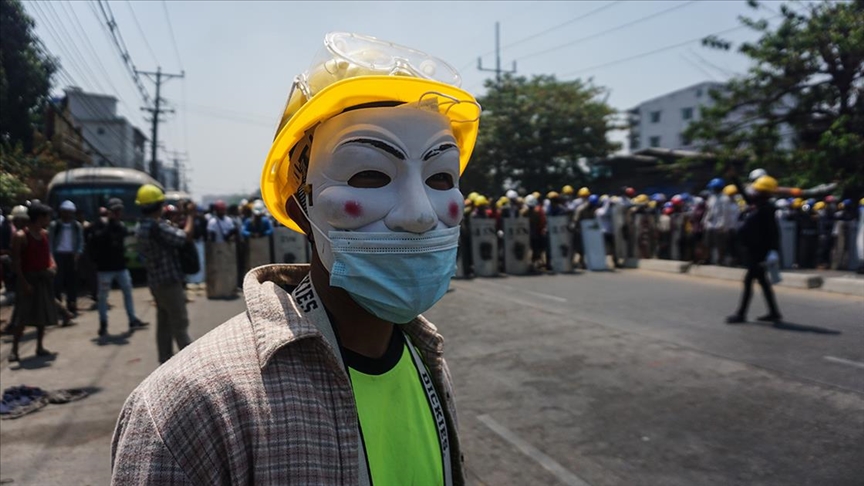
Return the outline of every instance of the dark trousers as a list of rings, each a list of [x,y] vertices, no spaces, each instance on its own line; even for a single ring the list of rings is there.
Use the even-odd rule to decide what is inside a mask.
[[[769,311],[770,315],[780,315],[771,284],[766,275],[765,267],[758,263],[749,264],[744,279],[744,289],[737,314],[745,318],[747,313],[752,295],[753,280],[755,279],[761,286]]]
[[[55,295],[57,299],[62,301],[62,297],[65,293],[66,299],[66,308],[73,313],[77,310],[77,289],[78,285],[77,278],[77,263],[74,253],[58,253],[54,255],[57,266],[57,272],[55,280]]]

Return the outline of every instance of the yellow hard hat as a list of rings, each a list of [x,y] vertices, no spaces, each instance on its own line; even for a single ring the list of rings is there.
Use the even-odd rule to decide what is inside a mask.
[[[496,207],[500,209],[501,208],[509,204],[510,202],[509,198],[505,197],[507,196],[502,196],[502,197],[498,199],[496,203]]]
[[[531,194],[537,199],[540,199],[541,197],[541,193],[538,191],[536,191]]]
[[[634,203],[639,204],[643,204],[649,201],[649,198],[647,194],[639,194],[633,199]]]
[[[164,192],[159,187],[152,184],[143,184],[138,190],[135,202],[136,205],[143,206],[161,202],[165,200]]]
[[[777,180],[770,176],[765,175],[760,177],[753,182],[752,186],[754,190],[761,192],[769,193],[773,193],[777,191],[778,185]]]
[[[574,188],[570,185],[565,185],[562,189],[562,193],[566,195],[571,195],[575,193]]]
[[[799,197],[792,200],[791,207],[794,209],[798,209],[802,207],[804,203],[804,200]]]
[[[558,192],[554,191],[551,191],[547,193],[547,199],[554,199],[559,197],[560,196]]]
[[[460,173],[464,171],[475,145],[479,123],[480,107],[472,95],[458,87],[461,79],[455,69],[445,62],[421,52],[370,37],[344,33],[330,33],[325,36],[324,48],[310,69],[296,78],[280,122],[278,131],[266,159],[261,180],[262,197],[270,212],[280,223],[299,232],[303,232],[287,213],[285,203],[298,189],[303,181],[305,168],[297,163],[305,153],[292,153],[292,149],[316,126],[349,108],[370,103],[391,102],[417,105],[419,109],[429,109],[443,114],[450,120],[453,133],[460,151]]]
[[[474,203],[475,199],[481,195],[477,192],[472,192],[468,194],[467,199]]]
[[[475,206],[484,206],[489,204],[489,203],[488,199],[484,196],[480,195],[475,198],[474,202]]]
[[[814,204],[813,209],[817,211],[824,209],[826,207],[826,203],[823,201],[819,201]]]
[[[577,194],[580,197],[587,197],[591,194],[590,190],[586,187],[581,187],[583,188],[580,188]]]
[[[730,185],[726,185],[723,189],[723,194],[730,196],[737,194],[737,187],[732,184],[728,184]]]

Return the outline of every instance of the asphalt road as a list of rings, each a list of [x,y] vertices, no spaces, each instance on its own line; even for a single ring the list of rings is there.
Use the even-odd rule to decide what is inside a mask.
[[[740,284],[629,269],[625,272],[454,281],[452,291],[426,315],[441,328],[456,389],[461,437],[471,485],[512,485],[863,485],[864,475],[864,298],[790,289],[778,289],[778,300],[788,322],[782,329],[760,324],[729,326],[722,321],[736,306]],[[27,359],[21,366],[7,364],[8,343],[0,351],[0,380],[5,387],[24,383],[50,389],[87,386],[93,393],[87,399],[63,405],[50,405],[24,418],[0,421],[0,481],[13,479],[15,485],[108,484],[110,440],[117,414],[130,391],[157,366],[153,328],[124,336],[125,321],[119,292],[113,292],[110,318],[113,337],[101,346],[94,340],[97,323],[95,312],[84,313],[77,327],[51,329],[45,345],[60,353],[54,360]],[[242,300],[209,301],[200,296],[189,307],[193,337],[200,336],[245,308]],[[146,289],[136,289],[136,304],[144,320],[155,320]],[[763,314],[761,294],[756,290],[750,316]],[[33,341],[22,344],[22,356],[33,354]]]
[[[781,309],[788,320],[779,328],[764,324],[726,325],[722,319],[735,309],[741,284],[643,271],[454,281],[454,290],[428,314],[446,336],[446,353],[454,375],[467,468],[474,484],[507,485],[541,484],[606,485],[864,485],[864,298],[792,289],[777,289]],[[758,291],[751,308],[751,316],[764,314],[764,304]]]

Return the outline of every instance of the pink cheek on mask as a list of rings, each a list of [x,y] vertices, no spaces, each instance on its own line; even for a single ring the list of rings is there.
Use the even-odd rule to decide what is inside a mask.
[[[359,218],[362,214],[362,209],[361,205],[357,202],[353,201],[349,201],[344,204],[344,210],[347,215],[353,218]]]
[[[451,219],[455,219],[459,216],[460,212],[459,204],[455,201],[451,201],[448,207],[448,213]]]

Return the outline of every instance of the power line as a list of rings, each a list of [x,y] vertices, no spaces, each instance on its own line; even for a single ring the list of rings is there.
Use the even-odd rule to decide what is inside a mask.
[[[678,43],[669,45],[616,60],[580,69],[559,75],[562,77],[570,76],[584,72],[591,71],[641,58],[684,46],[696,42],[701,42],[705,37],[720,35],[750,27],[745,25],[738,26]],[[772,20],[778,17],[773,17],[768,20]]]
[[[129,0],[126,1],[127,6],[131,14],[135,24],[143,40],[145,45],[153,60],[154,64],[158,65],[160,64],[138,20],[134,10],[132,4]]]
[[[507,49],[544,35],[558,29],[589,17],[612,7],[622,2],[624,0],[618,0],[605,4],[598,8],[559,24],[532,35],[513,42],[504,46],[503,49]]]
[[[150,104],[151,100],[140,78],[136,67],[130,55],[123,39],[108,2],[103,0],[95,0],[110,31],[111,38],[129,72],[132,77],[133,81],[146,104]]]
[[[518,57],[517,60],[522,60],[556,51],[588,40],[594,39],[639,23],[644,22],[695,3],[695,0],[691,0],[686,2],[655,13],[646,17],[642,17],[609,29],[556,46],[522,56]]]
[[[172,43],[175,55],[177,59],[178,64],[181,70],[183,70],[183,64],[180,56],[179,51],[169,13],[166,1],[162,0],[162,5],[169,31],[170,36]]]
[[[713,81],[717,81],[717,78],[711,73],[697,63],[692,60],[686,56],[682,52],[679,57],[698,70]]]
[[[157,67],[157,72],[136,71],[136,74],[141,74],[147,76],[154,82],[156,89],[153,108],[143,106],[142,110],[152,113],[151,124],[151,155],[150,168],[151,176],[159,180],[158,161],[157,157],[158,135],[158,126],[161,121],[159,117],[160,113],[171,113],[175,110],[169,109],[165,109],[161,107],[162,99],[160,95],[162,83],[174,78],[183,78],[185,73],[176,74],[164,73],[161,71],[161,67]]]

